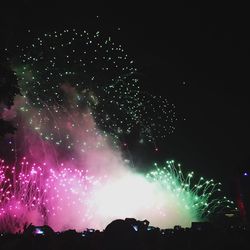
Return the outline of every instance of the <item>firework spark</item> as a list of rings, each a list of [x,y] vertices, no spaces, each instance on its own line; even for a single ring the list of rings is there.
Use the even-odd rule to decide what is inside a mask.
[[[167,99],[160,96],[154,96],[143,91],[140,82],[138,70],[133,59],[130,58],[122,46],[118,45],[99,31],[95,33],[90,33],[85,30],[72,29],[47,33],[35,38],[31,38],[28,44],[20,44],[13,48],[6,49],[6,53],[14,56],[9,59],[16,71],[25,101],[20,108],[26,115],[32,127],[38,131],[43,138],[53,141],[57,144],[61,144],[70,149],[71,138],[62,131],[59,137],[61,127],[59,125],[61,116],[56,113],[70,113],[77,108],[82,112],[90,111],[99,129],[119,140],[138,130],[137,140],[154,143],[156,139],[165,137],[174,131],[176,118],[174,105],[169,103]],[[79,126],[72,120],[70,126]],[[36,112],[29,112],[35,108]]]

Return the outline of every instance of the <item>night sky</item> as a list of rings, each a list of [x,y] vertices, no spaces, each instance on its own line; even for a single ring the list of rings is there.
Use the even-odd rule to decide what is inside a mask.
[[[24,31],[30,28],[39,31],[68,27],[87,27],[95,29],[95,18],[98,14],[104,31],[111,34],[113,38],[122,44],[130,56],[134,58],[142,76],[143,89],[148,92],[165,96],[176,105],[176,112],[178,116],[175,133],[171,135],[164,141],[159,142],[159,152],[154,152],[153,148],[137,148],[135,144],[132,153],[136,155],[137,161],[147,153],[149,160],[157,161],[174,158],[189,170],[193,170],[199,174],[222,181],[227,186],[232,180],[236,172],[244,168],[249,168],[250,162],[249,151],[250,129],[249,109],[250,105],[249,92],[249,69],[250,63],[249,56],[250,48],[249,23],[249,16],[244,7],[229,6],[225,7],[188,7],[168,6],[132,5],[124,6],[120,5],[82,6],[66,6],[32,5],[32,1],[21,1],[20,6],[2,8],[0,20],[1,38],[2,47],[15,38],[23,38]],[[119,26],[121,29],[120,33],[115,32]]]

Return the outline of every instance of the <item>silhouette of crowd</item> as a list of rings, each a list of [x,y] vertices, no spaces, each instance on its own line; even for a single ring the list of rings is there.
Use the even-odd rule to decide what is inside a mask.
[[[102,231],[92,229],[88,229],[83,232],[77,232],[74,230],[69,230],[62,232],[55,232],[48,226],[39,226],[30,225],[25,228],[24,232],[15,234],[1,233],[0,242],[0,249],[5,250],[19,249],[32,250],[46,249],[65,250],[72,249],[76,250],[80,249],[97,250],[123,250],[127,249],[132,250],[156,250],[166,249],[170,250],[183,249],[187,250],[210,249],[239,249],[243,250],[250,249],[249,227],[246,225],[224,225],[219,227],[207,222],[193,222],[191,228],[184,228],[177,226],[171,229],[162,229],[150,226],[148,220],[140,221],[132,218],[128,218],[124,220],[116,220],[112,222]]]

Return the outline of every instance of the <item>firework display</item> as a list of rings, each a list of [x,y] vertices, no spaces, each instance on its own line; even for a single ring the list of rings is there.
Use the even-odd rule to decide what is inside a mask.
[[[106,37],[99,32],[90,33],[84,30],[66,29],[62,31],[49,32],[5,50],[7,59],[18,76],[22,96],[17,96],[11,109],[4,109],[1,116],[4,120],[13,121],[17,128],[17,134],[7,137],[7,145],[13,153],[9,162],[2,160],[0,164],[0,231],[18,232],[31,223],[38,225],[47,224],[57,231],[72,229],[79,231],[89,228],[104,229],[108,223],[118,218],[134,217],[141,220],[148,219],[152,225],[163,228],[171,227],[175,225],[190,226],[193,221],[204,220],[217,211],[232,207],[233,203],[225,197],[218,198],[221,184],[201,177],[197,182],[193,181],[193,172],[186,174],[172,160],[161,166],[156,165],[146,174],[137,172],[132,168],[129,160],[125,159],[120,148],[128,135],[132,135],[135,141],[156,146],[157,141],[174,132],[174,125],[176,120],[175,107],[165,98],[145,93],[141,84],[138,70],[133,60],[127,54],[121,45],[117,45],[110,37]]]
[[[187,173],[186,179],[179,167],[175,166],[173,161],[167,162],[165,167],[155,166],[154,170],[145,175],[141,175],[130,170],[124,165],[116,166],[120,170],[115,169],[107,171],[105,175],[101,174],[90,175],[87,171],[80,170],[61,164],[60,168],[51,167],[44,163],[40,165],[30,163],[24,158],[18,167],[7,166],[2,159],[0,169],[1,176],[0,189],[1,193],[0,214],[0,230],[13,232],[22,231],[25,225],[32,223],[36,225],[47,224],[55,230],[60,231],[74,228],[79,231],[89,228],[102,229],[114,219],[130,217],[141,219],[149,219],[152,224],[163,228],[172,227],[177,224],[184,226],[190,226],[191,222],[205,219],[207,215],[221,209],[232,207],[232,202],[225,197],[221,199],[212,198],[216,192],[220,192],[220,183],[215,183],[211,180],[200,179],[198,183],[192,184],[193,173]]]
[[[51,140],[58,144],[71,148],[67,132],[64,136],[58,134],[63,129],[57,126],[63,116],[57,115],[58,121],[54,121],[56,112],[65,113],[69,119],[69,114],[77,109],[82,113],[90,110],[99,129],[115,138],[120,139],[134,131],[135,127],[138,131],[137,141],[144,141],[152,143],[160,137],[164,138],[169,134],[173,133],[176,119],[174,104],[170,104],[167,99],[159,96],[154,96],[142,90],[139,78],[139,74],[134,61],[130,58],[121,45],[117,45],[110,37],[106,37],[99,31],[91,34],[85,30],[67,29],[59,32],[46,33],[39,37],[34,38],[27,44],[18,44],[14,49],[6,49],[6,55],[13,64],[20,82],[21,91],[25,99],[20,109],[29,114],[31,109],[35,108],[36,112],[32,112],[27,118],[32,126],[47,140]],[[79,126],[72,121],[70,126]]]

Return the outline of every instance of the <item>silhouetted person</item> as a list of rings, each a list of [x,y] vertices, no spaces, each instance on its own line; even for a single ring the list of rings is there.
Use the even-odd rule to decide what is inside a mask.
[[[105,246],[105,250],[122,249],[136,249],[135,236],[136,231],[135,230],[129,221],[118,219],[108,224],[104,231],[105,240],[104,241]]]

